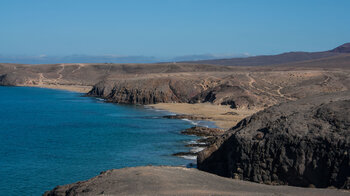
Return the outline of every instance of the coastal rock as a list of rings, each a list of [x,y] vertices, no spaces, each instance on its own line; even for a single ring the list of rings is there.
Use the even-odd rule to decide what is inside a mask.
[[[270,184],[286,184],[295,186],[335,187],[349,189],[350,165],[350,91],[306,98],[273,106],[244,119],[226,133],[217,139],[215,143],[200,153],[197,160],[199,169],[223,176]]]
[[[186,129],[180,132],[183,134],[188,135],[194,135],[202,137],[204,136],[206,137],[211,136],[215,136],[222,135],[225,131],[221,129],[217,128],[210,128],[204,127],[197,126],[193,127]]]
[[[198,153],[196,152],[177,152],[179,153],[174,153],[173,156],[183,157],[184,156],[197,156]]]
[[[212,128],[197,126],[182,130],[180,134],[189,135],[193,135],[201,137],[200,139],[196,140],[196,142],[195,143],[187,144],[186,147],[191,147],[192,149],[188,152],[182,152],[174,153],[173,156],[177,156],[181,157],[188,156],[197,156],[199,152],[203,150],[205,146],[206,147],[207,147],[215,142],[218,135],[219,136],[226,132],[225,131],[221,129],[217,128]]]
[[[206,117],[192,115],[178,114],[176,115],[169,115],[163,116],[163,118],[172,119],[181,119],[196,120],[208,120],[208,118]]]

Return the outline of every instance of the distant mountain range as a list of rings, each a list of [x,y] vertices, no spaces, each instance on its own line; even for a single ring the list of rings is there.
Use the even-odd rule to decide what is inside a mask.
[[[248,54],[239,54],[217,55],[213,54],[191,55],[163,58],[151,56],[129,56],[107,55],[98,55],[94,56],[90,55],[81,55],[59,56],[49,56],[45,55],[35,56],[10,56],[0,55],[0,63],[38,64],[72,63],[148,63],[171,62],[181,62],[201,64],[219,65],[240,66],[248,66],[271,65],[283,64],[318,59],[335,56],[346,53],[350,53],[350,42],[330,50],[321,52],[290,52],[274,55],[249,56]]]
[[[292,52],[284,53],[276,55],[267,55],[255,56],[243,58],[230,58],[220,59],[206,60],[192,61],[192,63],[206,64],[217,65],[242,66],[249,66],[270,65],[283,64],[302,61],[318,59],[339,55],[346,53],[350,53],[350,43],[347,43],[328,51],[318,52]],[[185,62],[190,62],[189,60]]]
[[[246,57],[249,55],[245,54],[232,54],[224,55],[204,54],[201,55],[191,55],[163,58],[159,57],[147,56],[129,56],[107,55],[80,55],[58,56],[49,56],[45,55],[35,56],[10,56],[0,55],[0,63],[8,63],[31,64],[44,64],[67,63],[147,63],[170,62],[188,61],[209,60],[221,58]]]

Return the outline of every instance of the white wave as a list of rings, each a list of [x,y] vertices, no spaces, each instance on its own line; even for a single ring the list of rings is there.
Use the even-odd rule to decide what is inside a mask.
[[[185,143],[190,144],[199,144],[203,145],[207,143],[201,142],[197,142],[196,140],[192,140]]]
[[[155,107],[145,106],[144,105],[144,109],[149,110],[160,112],[164,112],[164,110],[158,109],[153,108]]]
[[[197,126],[198,124],[198,122],[184,118],[185,119],[181,119],[188,122],[189,122],[193,125]]]
[[[205,149],[204,147],[192,147],[194,148],[190,149],[190,152],[196,153],[201,151]]]
[[[194,160],[198,159],[197,158],[197,156],[191,156],[185,155],[183,156],[179,156],[185,159]]]
[[[156,109],[152,109],[155,111],[159,112],[163,112],[165,110]]]

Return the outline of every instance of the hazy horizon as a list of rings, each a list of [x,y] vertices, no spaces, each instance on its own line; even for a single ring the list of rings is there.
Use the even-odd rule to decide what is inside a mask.
[[[258,56],[271,55],[275,55],[292,52],[312,52],[310,51],[303,51],[300,50],[296,51],[286,51],[281,53],[273,54],[263,54],[253,55],[248,53],[236,54],[209,54],[211,53],[203,54],[196,54],[177,56],[156,56],[134,55],[116,55],[112,54],[98,55],[86,55],[82,54],[62,55],[4,55],[0,54],[0,63],[8,63],[31,64],[45,64],[68,63],[150,63],[173,62],[200,61],[201,60],[227,59],[236,58],[242,58]],[[311,51],[314,52],[322,52],[330,50],[335,48],[340,45],[321,51]]]
[[[162,57],[150,56],[138,56],[132,55],[128,56],[116,55],[76,55],[58,56],[40,55],[34,56],[20,55],[8,56],[0,54],[0,63],[10,63],[33,64],[44,64],[67,63],[149,63],[170,62],[191,61],[204,60],[208,60],[226,58],[247,57],[251,56],[248,54],[205,54],[191,55]]]

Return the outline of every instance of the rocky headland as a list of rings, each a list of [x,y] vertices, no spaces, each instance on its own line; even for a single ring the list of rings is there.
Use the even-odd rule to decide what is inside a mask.
[[[268,184],[279,184],[308,187],[317,187],[321,188],[332,187],[350,189],[350,92],[343,92],[310,97],[276,105],[266,109],[244,119],[216,140],[214,144],[198,154],[198,169],[222,176]]]

